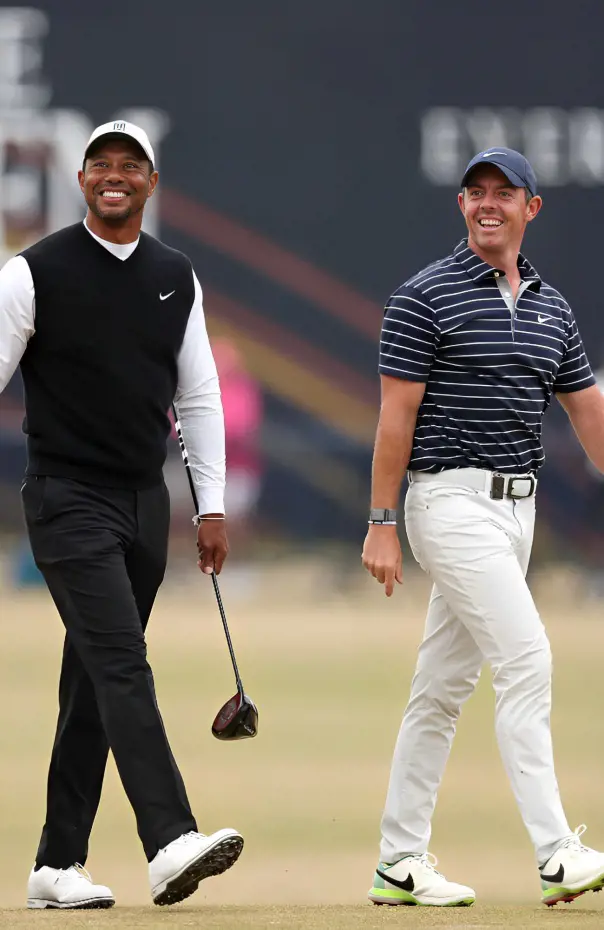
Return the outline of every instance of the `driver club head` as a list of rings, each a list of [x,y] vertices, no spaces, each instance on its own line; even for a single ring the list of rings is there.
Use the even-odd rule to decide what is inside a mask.
[[[258,711],[252,700],[242,692],[238,691],[230,700],[225,703],[216,716],[212,725],[212,733],[218,740],[229,741],[255,737],[258,730]]]

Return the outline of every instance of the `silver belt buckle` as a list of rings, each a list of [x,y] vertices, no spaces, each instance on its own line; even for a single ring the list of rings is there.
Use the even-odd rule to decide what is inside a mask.
[[[531,475],[524,477],[517,477],[509,479],[507,490],[507,496],[512,499],[523,499],[531,497],[534,494],[536,485],[536,479]],[[514,492],[514,482],[530,482],[528,493],[524,494],[518,494]]]

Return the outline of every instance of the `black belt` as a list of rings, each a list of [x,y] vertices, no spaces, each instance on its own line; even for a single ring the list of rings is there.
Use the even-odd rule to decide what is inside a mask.
[[[531,474],[521,475],[505,475],[483,469],[474,468],[447,469],[438,473],[415,471],[409,471],[409,479],[411,484],[417,482],[444,483],[451,484],[461,487],[469,487],[476,490],[489,493],[490,497],[495,500],[529,498],[535,494],[538,482],[535,476]]]
[[[505,497],[513,499],[522,499],[530,497],[534,495],[537,487],[537,481],[533,475],[529,475],[520,477],[516,476],[504,476],[496,473],[492,475],[490,491],[490,497],[495,500],[503,500]]]

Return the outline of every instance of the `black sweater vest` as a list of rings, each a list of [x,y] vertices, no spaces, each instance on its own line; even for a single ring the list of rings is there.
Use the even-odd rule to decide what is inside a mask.
[[[102,246],[78,223],[46,238],[22,253],[31,270],[35,291],[35,331],[20,362],[25,392],[28,473],[72,478],[100,486],[141,489],[161,481],[170,426],[167,414],[177,387],[177,362],[194,297],[192,267],[187,257],[143,233],[133,254],[123,262]]]

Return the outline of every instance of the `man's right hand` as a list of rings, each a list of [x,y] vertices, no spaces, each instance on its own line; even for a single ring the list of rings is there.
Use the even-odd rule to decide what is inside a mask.
[[[384,584],[386,596],[390,597],[393,593],[395,581],[402,585],[402,554],[396,526],[371,524],[366,535],[362,556],[363,565],[380,584]]]

